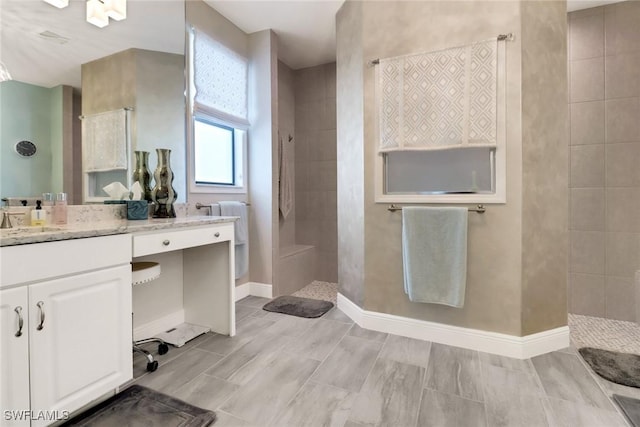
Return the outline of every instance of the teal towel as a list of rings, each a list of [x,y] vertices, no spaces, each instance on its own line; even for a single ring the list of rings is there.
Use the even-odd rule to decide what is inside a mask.
[[[444,304],[455,307],[462,307],[464,302],[466,283],[467,248],[467,226],[468,212],[467,208],[447,207],[403,207],[402,212],[402,237],[404,284],[404,289],[411,302]]]

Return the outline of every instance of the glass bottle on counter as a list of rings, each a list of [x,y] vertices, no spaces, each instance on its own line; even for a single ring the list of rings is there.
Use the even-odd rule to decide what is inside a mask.
[[[67,225],[67,197],[66,193],[57,193],[55,203],[52,209],[52,223],[56,225]]]

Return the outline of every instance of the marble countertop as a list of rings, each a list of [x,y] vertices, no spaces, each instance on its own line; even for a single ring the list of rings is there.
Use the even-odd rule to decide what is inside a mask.
[[[239,217],[205,216],[188,216],[175,218],[139,220],[110,220],[82,223],[69,224],[65,226],[16,227],[7,229],[0,229],[0,246],[11,246],[56,241],[130,233],[201,226],[205,225],[232,222],[236,221]]]

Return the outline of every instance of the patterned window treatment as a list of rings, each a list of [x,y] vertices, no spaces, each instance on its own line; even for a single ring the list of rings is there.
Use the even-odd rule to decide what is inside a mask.
[[[498,39],[493,39],[455,48],[380,60],[377,70],[377,93],[379,118],[380,152],[400,150],[437,150],[469,146],[497,146],[497,113],[498,67],[503,65],[504,57],[498,58]]]
[[[249,124],[248,120],[247,99],[247,80],[248,66],[247,59],[209,37],[201,31],[194,29],[193,34],[194,39],[193,50],[194,59],[193,78],[195,89],[194,110],[213,116],[244,128]]]
[[[128,166],[128,135],[127,112],[124,108],[118,110],[83,116],[82,121],[82,128],[83,162],[85,172],[101,172],[115,170],[126,170]]]

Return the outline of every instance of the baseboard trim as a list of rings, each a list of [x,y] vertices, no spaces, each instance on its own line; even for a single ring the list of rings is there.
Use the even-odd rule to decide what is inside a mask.
[[[152,337],[185,322],[185,317],[184,310],[180,310],[155,320],[139,326],[134,329],[133,334],[133,339],[138,340]]]
[[[248,282],[241,285],[235,287],[235,301],[238,301],[250,295],[267,298],[272,298],[272,285],[268,284],[261,283],[255,282]]]
[[[568,347],[569,343],[569,327],[565,326],[522,337],[443,324],[382,313],[364,310],[339,292],[337,298],[338,308],[342,311],[361,327],[377,331],[459,347],[520,359],[524,359]]]

